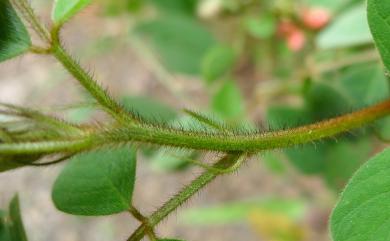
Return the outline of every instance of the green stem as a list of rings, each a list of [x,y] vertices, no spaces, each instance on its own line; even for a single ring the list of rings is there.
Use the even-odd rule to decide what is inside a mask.
[[[152,226],[149,223],[149,222],[148,218],[141,214],[141,212],[133,206],[132,205],[129,209],[130,214],[145,226],[145,231],[151,241],[157,241],[157,238]]]
[[[70,152],[74,152],[74,153],[93,147],[94,145],[92,140],[87,138],[88,139],[69,141],[54,141],[38,142],[16,143],[0,143],[0,156],[7,155],[25,155],[34,154],[51,153]]]
[[[29,22],[32,27],[42,40],[51,45],[51,48],[45,50],[33,47],[30,51],[41,53],[52,53],[63,65],[80,83],[101,105],[109,113],[118,120],[124,122],[137,122],[137,119],[130,113],[124,110],[122,106],[118,103],[99,85],[96,82],[64,49],[60,44],[59,37],[60,26],[55,26],[51,34],[44,25],[39,20],[32,8],[26,0],[12,0],[14,4],[27,22]]]
[[[132,114],[128,112],[118,103],[91,77],[79,64],[79,63],[70,56],[59,43],[54,43],[52,47],[53,54],[59,62],[61,62],[63,65],[98,102],[101,106],[115,118],[118,120],[133,123],[138,121]]]
[[[268,132],[261,134],[242,134],[220,133],[209,133],[183,130],[143,124],[123,127],[101,132],[91,129],[91,134],[87,136],[78,136],[79,140],[74,141],[30,143],[0,144],[0,154],[15,154],[25,152],[32,153],[55,152],[68,151],[68,148],[75,146],[80,150],[108,144],[134,142],[149,143],[162,146],[171,146],[192,149],[225,152],[235,152],[255,153],[261,151],[288,147],[311,142],[330,137],[343,133],[362,126],[387,115],[390,113],[390,99],[376,105],[345,115],[320,122],[296,128],[278,131]]]
[[[378,104],[349,114],[312,124],[296,128],[257,134],[241,134],[219,133],[213,133],[190,131],[165,127],[148,125],[145,124],[137,126],[127,126],[107,131],[100,134],[100,142],[137,142],[178,147],[182,148],[226,152],[247,152],[252,153],[270,149],[283,148],[315,141],[321,139],[334,136],[339,134],[362,126],[368,123],[385,116],[390,113],[390,100]]]
[[[47,29],[41,22],[30,5],[26,0],[12,0],[13,5],[17,8],[25,20],[30,24],[32,28],[44,42],[49,43],[51,42],[50,35],[50,34]]]
[[[148,218],[149,224],[153,227],[157,225],[161,221],[168,216],[171,212],[175,210],[206,185],[216,178],[218,174],[212,171],[206,171],[181,190],[178,194],[174,196]],[[224,169],[228,168],[232,165],[234,165],[240,156],[240,154],[233,154],[231,155],[227,155],[216,163],[213,167],[219,169]],[[138,227],[136,231],[129,237],[127,241],[140,241],[144,237],[147,230],[147,226],[143,224]]]

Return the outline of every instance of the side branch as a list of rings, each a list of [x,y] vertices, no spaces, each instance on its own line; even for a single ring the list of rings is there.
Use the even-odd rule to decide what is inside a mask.
[[[79,82],[97,101],[103,108],[115,118],[119,120],[133,123],[138,121],[128,112],[105,91],[85,70],[81,67],[77,61],[72,58],[58,42],[54,42],[52,48],[52,53],[55,57]]]
[[[156,226],[160,222],[185,202],[206,185],[216,178],[218,175],[218,173],[208,170],[207,170],[188,185],[183,188],[178,194],[174,196],[148,218],[149,222],[148,224],[152,227]],[[224,169],[229,168],[236,163],[236,161],[240,158],[240,154],[228,154],[217,162],[213,167],[219,169]],[[147,225],[143,224],[138,227],[138,228],[128,239],[127,241],[140,241],[145,235],[148,230]]]

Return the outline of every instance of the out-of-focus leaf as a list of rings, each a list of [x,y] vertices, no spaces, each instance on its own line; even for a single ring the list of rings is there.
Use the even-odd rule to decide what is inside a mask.
[[[192,75],[199,75],[201,70],[201,62],[204,56],[210,48],[215,45],[215,40],[208,30],[198,22],[191,18],[181,15],[169,16],[165,16],[155,20],[140,24],[135,31],[140,34],[148,40],[159,56],[164,64],[169,70]]]
[[[285,152],[287,156],[291,162],[298,170],[307,175],[318,174],[322,173],[324,169],[324,163],[326,162],[325,155],[328,150],[327,143],[318,143],[314,144],[306,144],[302,146],[290,148],[286,149]]]
[[[276,21],[272,15],[265,15],[267,16],[257,17],[248,17],[245,21],[245,27],[248,33],[257,38],[264,39],[268,38],[275,34],[276,30]]]
[[[261,160],[264,162],[265,166],[275,173],[280,174],[284,173],[286,168],[285,167],[283,161],[282,163],[282,158],[278,153],[272,152],[267,152],[269,153],[265,153],[260,156]]]
[[[312,122],[312,118],[309,112],[303,108],[300,108],[282,105],[277,105],[271,106],[267,109],[266,117],[268,124],[269,128],[274,130],[294,127]]]
[[[10,232],[7,220],[7,213],[5,211],[1,210],[0,211],[0,240],[3,241],[12,241],[11,239]]]
[[[155,155],[151,157],[151,164],[154,169],[161,171],[177,171],[177,170],[185,168],[189,163],[186,159],[196,159],[196,154],[192,151],[181,150],[173,151],[163,150],[159,150]]]
[[[128,12],[133,13],[137,13],[141,10],[145,3],[145,1],[141,0],[120,0],[112,1],[100,0],[100,4],[104,6],[104,13],[110,16],[115,16],[124,13]]]
[[[232,68],[235,62],[235,54],[232,48],[228,46],[221,45],[217,45],[208,51],[202,62],[202,74],[204,79],[209,83],[210,83],[222,77],[227,73],[232,70]]]
[[[388,236],[390,228],[390,224],[388,220],[390,219],[390,205],[389,201],[390,195],[389,189],[390,185],[390,177],[387,172],[390,168],[390,148],[372,158],[358,170],[349,182],[342,194],[340,200],[333,211],[330,220],[330,226],[332,237],[334,241],[369,241],[388,240]]]
[[[212,106],[214,111],[218,114],[224,118],[228,119],[241,118],[244,113],[244,105],[243,101],[242,96],[238,87],[234,81],[226,81],[222,87],[214,96],[212,102]]]
[[[91,117],[94,111],[94,108],[85,106],[86,107],[79,107],[70,109],[66,112],[66,116],[69,121],[73,123],[83,123],[88,121]]]
[[[0,240],[3,241],[26,241],[28,240],[25,232],[21,215],[20,211],[19,202],[18,196],[15,196],[11,201],[10,203],[8,212],[7,212],[0,210]]]
[[[359,3],[363,2],[365,0],[304,0],[305,3],[311,7],[319,7],[324,8],[330,10],[334,12],[338,12],[346,7]]]
[[[353,100],[353,106],[357,108],[360,107],[365,107],[376,103],[385,99],[389,96],[389,85],[387,80],[384,74],[382,69],[377,65],[369,65],[365,64],[364,66],[360,65],[352,67],[345,72],[341,78],[339,82],[344,93],[348,95],[349,99]]]
[[[64,23],[86,7],[90,4],[92,0],[55,0],[54,6],[52,14],[52,19],[56,25],[60,25]]]
[[[194,208],[184,212],[182,218],[184,222],[193,225],[220,225],[240,222],[248,218],[251,213],[259,210],[275,214],[282,214],[292,219],[296,220],[301,219],[305,212],[305,203],[299,200],[289,200],[277,198],[269,198],[260,200],[244,201],[235,203],[225,204],[219,206],[202,208]]]
[[[344,0],[304,0],[304,2],[308,5],[312,7],[324,7],[328,9],[337,9],[343,1]]]
[[[329,186],[339,190],[343,188],[349,179],[358,168],[366,161],[373,150],[373,146],[370,139],[361,138],[361,140],[351,141],[344,140],[333,144],[329,148],[326,154],[326,159],[324,163],[325,167],[324,172],[324,176]]]
[[[147,97],[135,96],[126,96],[121,101],[124,106],[127,110],[136,112],[139,116],[147,120],[163,123],[167,123],[173,120],[177,117],[177,113],[171,108],[167,105],[162,104],[162,103]]]
[[[96,216],[99,215],[108,215],[121,212],[127,210],[132,200],[132,195],[134,187],[136,164],[136,151],[128,146],[115,149],[103,149],[77,155],[68,164],[57,179],[54,185],[52,193],[52,197],[55,204],[58,209],[67,213],[78,215]]]
[[[318,83],[311,85],[311,88],[307,91],[305,95],[305,99],[308,111],[311,113],[313,120],[321,120],[343,114],[351,110],[352,105],[351,101],[347,98],[337,89],[330,85],[322,83]]]
[[[165,13],[173,14],[194,14],[195,11],[197,6],[198,0],[162,0],[164,1],[158,0],[147,0],[149,1],[155,5],[158,9]]]
[[[10,225],[10,229],[11,237],[13,241],[27,241],[27,237],[24,228],[19,205],[19,200],[18,196],[16,196],[11,200],[9,208],[9,215],[11,223]]]
[[[126,4],[126,9],[130,12],[135,12],[139,10],[143,6],[144,2],[145,1],[139,0],[125,0]]]
[[[368,2],[368,19],[369,25],[377,47],[382,57],[384,64],[389,71],[390,69],[390,20],[389,22],[390,14],[390,1],[370,0]]]
[[[183,241],[185,240],[171,239],[158,239],[158,241]]]
[[[377,121],[375,124],[375,128],[374,126],[378,138],[379,138],[386,141],[390,140],[390,117],[386,117],[382,119]]]
[[[307,235],[309,231],[301,224],[295,220],[281,213],[271,213],[264,210],[257,210],[249,215],[249,221],[252,228],[258,233],[261,238],[265,240],[286,241],[299,241],[304,240]]]
[[[0,173],[3,172],[8,171],[26,166],[28,165],[26,164],[32,163],[40,159],[40,156],[38,155],[29,155],[31,156],[25,155],[18,155],[14,156],[1,156],[0,159]],[[0,139],[0,146],[1,144],[1,137]]]
[[[27,52],[31,45],[30,37],[26,29],[21,20],[20,20],[12,6],[8,0],[1,0],[0,3],[0,62],[7,60]]]
[[[319,34],[317,41],[318,46],[323,49],[339,48],[344,47],[349,47],[364,44],[369,44],[373,42],[372,38],[367,21],[365,4],[360,4],[346,11],[337,18],[324,30]]]

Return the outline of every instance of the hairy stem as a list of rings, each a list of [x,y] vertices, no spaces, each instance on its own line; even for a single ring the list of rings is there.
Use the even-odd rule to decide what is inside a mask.
[[[206,185],[216,178],[218,175],[218,173],[208,170],[207,170],[188,185],[183,188],[179,193],[174,196],[148,218],[149,224],[153,227],[155,226],[172,212],[185,202]],[[213,167],[219,169],[226,169],[235,164],[238,159],[240,158],[240,154],[228,154],[223,158],[218,161]],[[147,226],[143,224],[138,227],[127,241],[140,241],[144,237],[147,230]]]
[[[295,128],[258,134],[233,134],[224,132],[216,133],[197,132],[150,125],[127,126],[107,131],[100,134],[101,141],[108,142],[136,142],[147,143],[193,149],[227,152],[248,152],[252,153],[272,149],[283,148],[306,143],[333,136],[362,126],[368,123],[385,116],[390,113],[390,100],[378,104],[358,111],[327,120],[312,124]]]
[[[54,43],[52,47],[53,54],[56,58],[79,82],[97,101],[101,106],[115,118],[119,120],[132,123],[137,121],[135,117],[134,117],[128,112],[117,102],[93,79],[91,75],[86,72],[79,64],[79,63],[70,56],[59,43]]]
[[[30,5],[26,0],[11,0],[12,3],[15,7],[20,13],[25,20],[26,21],[30,24],[32,28],[41,39],[42,40],[46,43],[50,43],[50,34],[47,29],[41,22]]]
[[[33,47],[29,50],[40,54],[44,53],[45,54],[50,53],[54,55],[58,61],[62,63],[63,65],[80,83],[97,101],[102,107],[116,119],[125,122],[137,122],[137,119],[132,116],[129,112],[125,111],[121,105],[117,102],[87,73],[64,49],[60,43],[59,36],[60,26],[55,26],[50,34],[47,29],[40,21],[30,5],[26,0],[12,0],[13,3],[25,20],[30,23],[33,29],[44,42],[48,43],[51,47],[47,49]]]
[[[148,218],[141,214],[141,212],[133,206],[132,205],[129,209],[130,214],[145,226],[145,232],[151,241],[157,241],[157,238],[153,228],[154,227],[150,225],[149,222]]]
[[[334,136],[362,126],[387,115],[390,113],[390,100],[386,101],[365,109],[320,122],[296,128],[259,134],[233,134],[224,132],[218,133],[208,133],[161,127],[143,124],[112,129],[102,131],[91,128],[91,134],[80,136],[77,140],[73,141],[30,143],[0,144],[0,154],[37,153],[42,153],[67,151],[75,146],[77,150],[82,150],[104,145],[132,142],[149,143],[161,146],[171,146],[192,149],[225,152],[244,152],[251,153],[303,144]]]
[[[75,152],[82,151],[90,148],[94,146],[92,139],[82,139],[84,140],[64,141],[55,141],[35,142],[13,143],[0,143],[0,155],[23,155],[48,153]]]

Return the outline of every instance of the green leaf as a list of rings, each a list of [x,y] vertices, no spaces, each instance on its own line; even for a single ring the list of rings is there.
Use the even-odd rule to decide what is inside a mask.
[[[212,104],[213,110],[224,118],[230,119],[239,118],[243,116],[244,112],[244,105],[243,101],[242,96],[238,87],[234,81],[226,81],[220,90],[217,92],[213,98]]]
[[[8,0],[1,0],[0,3],[0,62],[7,60],[22,54],[28,51],[31,45],[31,40],[29,35],[24,25],[16,13],[12,6]]]
[[[7,219],[7,213],[5,211],[1,210],[0,211],[0,240],[3,241],[12,241],[11,239],[9,227],[9,223]]]
[[[185,240],[171,239],[158,239],[158,241],[183,241]]]
[[[202,62],[202,74],[204,79],[209,83],[210,83],[222,77],[230,71],[231,71],[234,65],[236,56],[232,48],[228,46],[218,45],[209,50],[204,58]]]
[[[371,139],[362,137],[357,140],[349,140],[347,139],[338,141],[337,143],[333,143],[329,144],[325,154],[324,169],[323,173],[326,181],[328,185],[336,190],[341,190],[354,173],[369,157],[373,150],[373,144]]]
[[[297,169],[303,173],[308,175],[319,174],[323,172],[324,168],[324,163],[326,162],[325,155],[328,150],[327,143],[317,143],[315,144],[307,144],[299,147],[287,148],[285,152],[290,161]]]
[[[311,114],[306,109],[289,106],[279,105],[274,105],[276,106],[271,106],[267,109],[266,118],[267,119],[269,128],[274,130],[286,128],[290,128],[306,124],[312,122]]]
[[[3,172],[13,170],[13,169],[17,169],[22,167],[27,166],[28,163],[32,163],[39,160],[41,156],[37,155],[33,155],[31,156],[6,156],[0,157],[0,173]],[[1,141],[0,143],[1,145]]]
[[[66,22],[71,18],[90,4],[92,0],[55,0],[55,3],[52,14],[52,19],[56,25],[61,25]]]
[[[377,47],[382,57],[384,64],[389,71],[390,69],[390,2],[382,0],[381,1],[377,0],[368,0],[368,19],[369,25]]]
[[[219,205],[218,206],[201,208],[193,208],[184,212],[181,218],[185,223],[193,225],[222,225],[232,223],[240,223],[248,217],[251,212],[261,210],[266,211],[269,213],[285,215],[293,219],[299,219],[305,214],[305,203],[299,200],[290,200],[278,198],[264,198],[259,200],[253,200],[237,202]]]
[[[208,30],[198,22],[191,18],[180,15],[170,15],[152,21],[141,24],[137,27],[136,32],[140,34],[148,40],[161,59],[162,62],[169,70],[190,75],[199,75],[201,70],[201,64],[203,57],[211,47],[215,45],[215,40]]]
[[[305,95],[306,109],[311,113],[313,120],[321,120],[336,116],[342,114],[346,113],[351,110],[352,104],[350,100],[339,90],[333,87],[332,85],[323,83],[314,83],[310,88]]]
[[[390,117],[386,117],[382,119],[375,122],[375,126],[377,133],[376,133],[379,138],[386,141],[390,140]]]
[[[134,186],[136,165],[136,151],[132,148],[124,146],[116,149],[103,149],[81,154],[74,157],[71,160],[59,176],[56,181],[53,188],[52,197],[55,204],[58,209],[67,213],[78,215],[96,216],[99,215],[108,215],[121,212],[127,210],[131,203]]]
[[[334,241],[383,241],[388,240],[390,227],[390,177],[387,172],[390,168],[390,148],[372,158],[364,165],[359,169],[349,182],[344,191],[330,218],[330,227],[332,236]]]
[[[260,157],[262,162],[264,163],[266,167],[274,173],[279,174],[284,174],[286,171],[286,167],[283,162],[282,158],[280,154],[275,152],[266,152],[268,153],[263,153],[258,157]]]
[[[9,215],[11,222],[11,229],[10,227],[12,240],[17,241],[27,241],[27,237],[24,229],[22,220],[20,212],[19,201],[19,200],[18,196],[15,196],[11,201],[9,208]]]
[[[265,15],[267,16],[257,17],[248,17],[244,22],[246,30],[254,37],[264,39],[269,38],[276,33],[276,23],[277,25],[275,18],[271,15]]]
[[[20,212],[19,201],[17,194],[11,201],[9,207],[9,211],[7,212],[0,210],[0,240],[3,241],[26,241],[28,240],[25,232]]]
[[[339,11],[349,5],[353,4],[357,2],[362,2],[362,0],[304,0],[305,4],[311,5],[309,6],[312,7],[318,7],[325,8],[331,10],[335,12],[341,12]]]
[[[352,100],[352,104],[355,108],[359,108],[374,104],[385,99],[389,96],[389,84],[384,74],[382,69],[379,65],[375,64],[371,65],[363,64],[365,65],[357,65],[350,68],[343,74],[338,82],[343,92],[347,94],[349,99]]]
[[[186,14],[193,15],[195,12],[197,6],[198,0],[166,0],[160,1],[162,0],[148,0],[152,3],[161,11],[165,13],[172,14],[172,13],[177,14]]]
[[[138,96],[127,96],[123,98],[121,102],[127,110],[135,112],[141,117],[147,120],[157,122],[163,123],[167,123],[173,120],[177,117],[177,113],[170,106],[166,105],[161,102],[148,97]]]
[[[317,39],[317,43],[320,48],[325,49],[348,47],[364,44],[368,44],[372,43],[372,37],[370,33],[369,28],[367,21],[365,4],[360,4],[344,12],[338,17],[323,31],[319,35]]]

